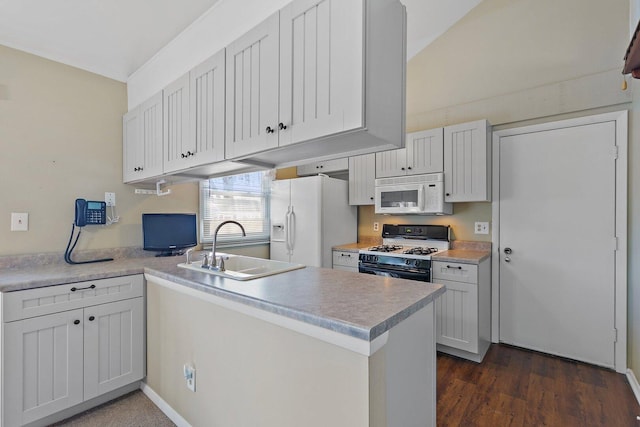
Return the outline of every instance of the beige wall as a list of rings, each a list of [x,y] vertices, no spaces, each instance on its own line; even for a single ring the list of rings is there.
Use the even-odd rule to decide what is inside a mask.
[[[551,120],[549,116],[560,115],[629,102],[630,94],[619,91],[621,59],[628,42],[628,0],[617,0],[604,2],[575,0],[484,0],[453,27],[409,61],[407,73],[407,131],[411,132],[487,118],[496,128],[516,125],[521,121],[538,119]],[[359,207],[359,238],[381,235],[373,230],[373,222],[390,223],[450,224],[454,240],[491,241],[491,235],[474,235],[473,228],[476,221],[491,221],[491,203],[463,203],[454,205],[454,213],[450,216],[393,216],[375,215],[372,206]]]
[[[345,349],[185,294],[186,288],[179,286],[181,293],[150,281],[147,285],[147,383],[156,393],[193,426],[339,426],[369,426],[369,358]],[[187,390],[182,370],[186,362],[196,368],[196,393]]]
[[[624,92],[620,90],[622,58],[629,41],[629,0],[595,1],[570,0],[485,0],[447,32],[410,61],[408,68],[407,101],[408,105],[407,128],[412,131],[486,118],[498,129],[532,123],[629,108],[633,99],[633,112],[630,117],[629,152],[629,257],[628,285],[629,289],[628,364],[637,374],[640,370],[640,263],[640,191],[640,151],[635,143],[640,133],[639,83],[633,82],[631,90]],[[457,239],[469,235],[475,216],[490,217],[490,204],[470,204],[464,210],[464,216],[459,217],[457,205],[451,218]],[[360,210],[360,232],[370,230],[373,214]]]
[[[77,249],[92,249],[142,245],[141,212],[198,212],[198,189],[195,183],[172,186],[172,194],[164,197],[134,195],[134,187],[122,184],[122,115],[127,109],[126,86],[122,83],[0,45],[0,197],[0,255],[46,252],[64,252],[73,220],[75,199],[103,200],[105,191],[116,192],[117,213],[122,217],[120,223],[107,227],[85,227]],[[10,232],[10,212],[29,212],[29,232]]]

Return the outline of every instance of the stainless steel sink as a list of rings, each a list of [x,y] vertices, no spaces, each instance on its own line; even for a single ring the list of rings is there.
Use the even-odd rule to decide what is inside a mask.
[[[272,260],[238,255],[218,253],[217,256],[222,256],[224,260],[225,270],[223,271],[215,269],[203,268],[200,261],[193,262],[190,264],[182,263],[178,264],[178,267],[229,278],[231,279],[244,281],[282,273],[306,267],[304,265]]]

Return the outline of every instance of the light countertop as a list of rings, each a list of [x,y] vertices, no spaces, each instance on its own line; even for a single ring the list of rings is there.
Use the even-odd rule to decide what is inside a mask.
[[[247,281],[239,281],[177,267],[184,257],[157,258],[153,257],[141,257],[94,264],[77,265],[57,264],[18,268],[4,269],[0,273],[0,292],[6,292],[128,275],[144,273],[221,297],[331,330],[360,339],[371,341],[431,302],[445,291],[444,286],[425,282],[374,276],[329,269],[310,267]]]

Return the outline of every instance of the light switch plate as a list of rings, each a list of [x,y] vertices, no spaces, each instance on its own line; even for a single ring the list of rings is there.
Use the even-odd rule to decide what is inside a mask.
[[[11,213],[11,231],[28,231],[28,213]]]

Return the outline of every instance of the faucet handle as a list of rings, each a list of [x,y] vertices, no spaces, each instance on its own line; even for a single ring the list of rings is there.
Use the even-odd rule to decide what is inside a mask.
[[[202,268],[209,268],[209,256],[206,252],[203,256],[202,264]]]
[[[186,258],[186,264],[191,264],[191,261],[190,256],[194,249],[195,248],[190,248],[185,252]]]
[[[225,268],[224,256],[221,255],[220,258],[219,267],[219,271],[223,271],[227,270]]]

